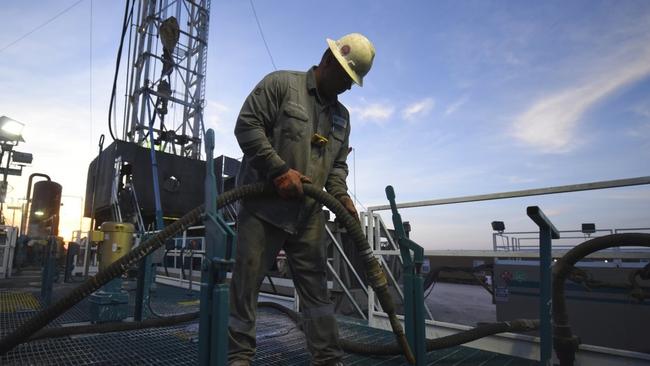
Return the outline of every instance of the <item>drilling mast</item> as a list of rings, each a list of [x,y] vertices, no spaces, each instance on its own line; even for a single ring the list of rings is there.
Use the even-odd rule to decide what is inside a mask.
[[[149,132],[153,133],[154,141],[157,150],[192,159],[200,159],[202,138],[204,131],[203,117],[209,21],[210,0],[139,0],[135,5],[131,23],[129,39],[133,34],[135,39],[129,50],[128,64],[131,68],[126,79],[127,97],[125,103],[122,139],[146,147],[150,142]]]
[[[164,217],[179,217],[202,202],[202,182],[195,179],[197,172],[205,171],[205,162],[201,160],[201,147],[204,134],[203,112],[204,106],[210,0],[126,0],[122,30],[109,111],[109,130],[114,141],[104,150],[100,141],[100,155],[89,165],[86,194],[85,216],[94,218],[96,223],[107,221],[127,221],[138,224],[138,230],[145,230],[155,218],[158,226]],[[115,102],[120,64],[126,66],[123,81],[124,99],[120,119],[116,115],[118,108]],[[122,51],[124,45],[129,54],[122,63]]]

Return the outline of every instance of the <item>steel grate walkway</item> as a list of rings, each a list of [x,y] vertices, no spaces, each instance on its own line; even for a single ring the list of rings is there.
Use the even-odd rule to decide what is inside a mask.
[[[0,365],[196,365],[198,358],[198,322],[178,326],[96,335],[84,335],[36,341],[21,345],[0,359]],[[257,325],[258,333],[258,350],[253,365],[257,366],[288,365],[309,365],[309,359],[303,334],[285,315],[274,309],[260,308]],[[537,362],[464,347],[456,347],[428,353],[428,365],[457,365],[462,366],[473,365],[494,366],[499,365],[520,366],[537,365]],[[199,305],[187,297],[187,290],[160,285],[152,301],[152,307],[163,313],[177,313],[195,311]],[[367,327],[350,318],[341,318],[339,322],[340,336],[365,342],[388,343],[394,340],[392,333]],[[34,314],[34,310],[21,311],[17,306],[3,306],[0,315],[0,333],[6,334]],[[403,357],[369,357],[353,354],[346,354],[345,365],[371,366],[407,365]],[[88,303],[83,301],[70,311],[49,324],[54,327],[88,318]],[[25,303],[30,296],[3,291],[0,295],[0,304]]]

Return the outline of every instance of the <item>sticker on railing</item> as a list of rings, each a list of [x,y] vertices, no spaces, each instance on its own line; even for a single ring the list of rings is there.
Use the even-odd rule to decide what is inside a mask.
[[[508,287],[504,287],[498,286],[495,289],[495,301],[498,302],[508,302],[509,294],[509,292]]]

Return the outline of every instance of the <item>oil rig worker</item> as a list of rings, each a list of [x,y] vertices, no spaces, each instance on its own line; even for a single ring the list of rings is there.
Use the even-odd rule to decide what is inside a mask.
[[[341,202],[350,213],[358,218],[356,208],[347,192],[346,178],[348,174],[346,159],[349,152],[350,123],[348,110],[338,101],[337,96],[351,88],[353,82],[361,86],[365,76],[371,68],[375,53],[373,44],[362,34],[353,33],[336,40],[327,39],[328,46],[319,64],[306,72],[278,71],[267,75],[254,89],[244,102],[236,123],[235,134],[244,155],[237,180],[239,185],[261,182],[273,182],[279,197],[243,200],[238,215],[238,228],[236,258],[230,287],[229,364],[239,366],[249,365],[255,354],[256,344],[255,324],[258,295],[262,281],[280,250],[284,249],[300,300],[304,331],[312,365],[340,365],[343,354],[339,344],[338,330],[327,288],[326,249],[323,242],[325,220],[320,204],[303,194],[302,183],[307,182],[318,188],[324,188]]]

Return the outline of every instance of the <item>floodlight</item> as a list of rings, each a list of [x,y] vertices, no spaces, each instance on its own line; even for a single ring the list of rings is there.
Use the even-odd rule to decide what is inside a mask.
[[[582,233],[587,234],[591,234],[596,232],[596,230],[595,223],[583,223],[582,226]]]
[[[22,137],[22,131],[24,127],[24,124],[18,121],[12,119],[6,116],[0,116],[0,139],[12,141],[24,141]]]
[[[13,151],[12,154],[12,159],[13,163],[20,164],[31,164],[33,160],[33,155],[30,153],[21,152],[17,151]]]
[[[1,126],[2,130],[12,135],[20,135],[22,132],[23,127],[24,129],[24,125],[16,121],[12,120],[9,120]]]
[[[40,217],[44,215],[44,211],[42,211],[38,210],[40,211],[36,211],[35,210],[34,215]]]
[[[505,225],[503,221],[492,221],[491,224],[493,230],[498,232],[501,233],[504,231],[505,231]]]

